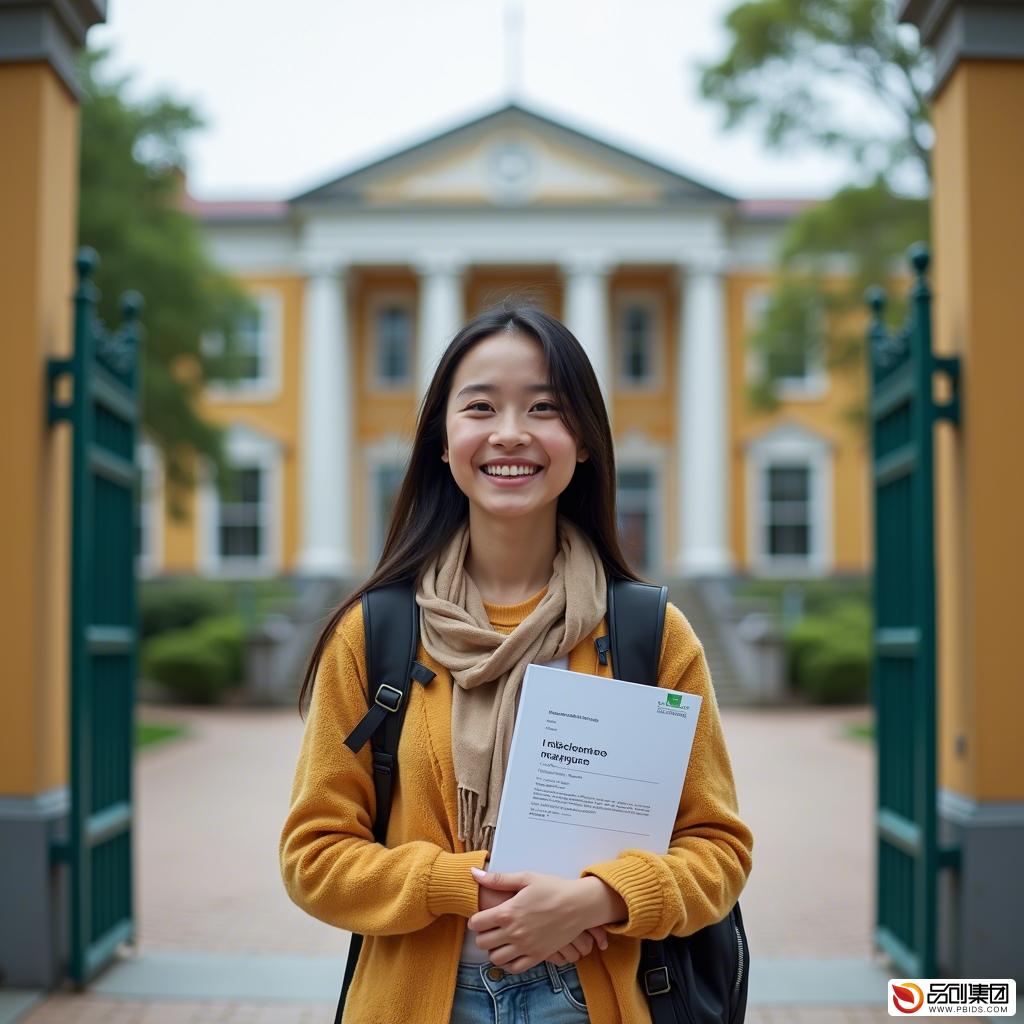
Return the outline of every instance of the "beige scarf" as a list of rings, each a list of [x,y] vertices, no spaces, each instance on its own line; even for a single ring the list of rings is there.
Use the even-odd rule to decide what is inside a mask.
[[[421,639],[428,653],[451,672],[454,682],[452,720],[452,753],[458,789],[458,833],[468,850],[491,849],[514,723],[519,690],[528,663],[544,663],[566,655],[594,630],[606,612],[606,579],[600,555],[580,528],[562,515],[557,520],[558,546],[547,590],[535,609],[507,636],[496,631],[490,624],[478,587],[463,569],[470,539],[467,520],[442,552],[420,572],[415,598],[421,610]]]

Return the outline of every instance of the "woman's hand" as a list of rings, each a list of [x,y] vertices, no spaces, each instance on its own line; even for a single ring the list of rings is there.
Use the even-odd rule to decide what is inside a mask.
[[[545,958],[557,966],[574,963],[591,952],[595,944],[602,950],[607,949],[608,943],[607,934],[602,927],[597,926],[590,928],[583,932],[567,946],[558,950]]]
[[[546,958],[558,966],[570,963],[574,963],[591,952],[596,943],[602,950],[607,948],[608,943],[607,934],[603,928],[597,926],[588,929],[577,936],[569,943]],[[479,890],[478,905],[480,911],[492,909],[510,900],[518,890],[500,890],[481,886]]]
[[[486,874],[473,868],[473,873],[481,887],[482,907],[491,902],[492,896],[484,897],[485,891],[492,890],[511,895],[496,906],[487,906],[469,919],[469,928],[478,933],[477,946],[488,952],[490,961],[515,975],[547,959],[555,963],[574,962],[591,951],[595,937],[606,944],[607,938],[600,925],[626,917],[625,905],[619,896],[599,879],[590,876],[572,880],[531,872],[504,874]]]

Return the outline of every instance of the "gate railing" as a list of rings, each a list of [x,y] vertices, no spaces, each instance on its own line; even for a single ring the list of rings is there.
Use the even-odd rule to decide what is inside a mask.
[[[139,416],[140,296],[129,292],[122,300],[122,323],[116,331],[107,330],[97,316],[98,290],[91,279],[98,261],[95,252],[83,248],[77,258],[78,285],[75,293],[74,350],[70,358],[49,360],[49,423],[70,422],[72,433],[71,631],[70,640],[70,815],[67,838],[54,845],[53,856],[68,863],[70,879],[70,933],[68,974],[77,985],[84,985],[112,959],[119,945],[134,938],[132,841],[133,814],[132,771],[134,741],[134,700],[137,659],[137,602],[135,590],[136,442]],[[62,401],[57,392],[65,388],[70,377],[71,398]]]
[[[960,422],[958,357],[937,357],[932,353],[931,293],[926,277],[930,257],[925,246],[916,244],[908,254],[914,278],[905,326],[891,333],[883,321],[885,294],[880,288],[870,289],[867,298],[872,314],[868,336],[875,535],[873,604],[875,612],[872,676],[878,750],[876,943],[908,977],[937,977],[937,877],[940,869],[958,864],[959,848],[939,846],[937,827],[936,752],[935,616],[933,424],[944,419],[957,426]],[[947,375],[953,398],[941,404],[933,399],[934,374]]]

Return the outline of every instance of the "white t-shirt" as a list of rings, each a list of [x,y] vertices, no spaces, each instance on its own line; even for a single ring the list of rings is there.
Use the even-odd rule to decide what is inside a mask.
[[[488,957],[486,952],[478,948],[475,943],[476,933],[467,928],[462,950],[460,956],[460,962],[475,964],[488,963]],[[568,656],[564,656],[543,664],[544,666],[559,669],[568,669]]]

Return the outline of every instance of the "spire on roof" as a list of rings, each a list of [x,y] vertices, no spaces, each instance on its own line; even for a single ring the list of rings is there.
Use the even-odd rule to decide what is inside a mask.
[[[505,9],[505,44],[506,58],[505,63],[506,91],[509,102],[515,102],[522,90],[523,56],[523,17],[522,0],[506,0]]]

